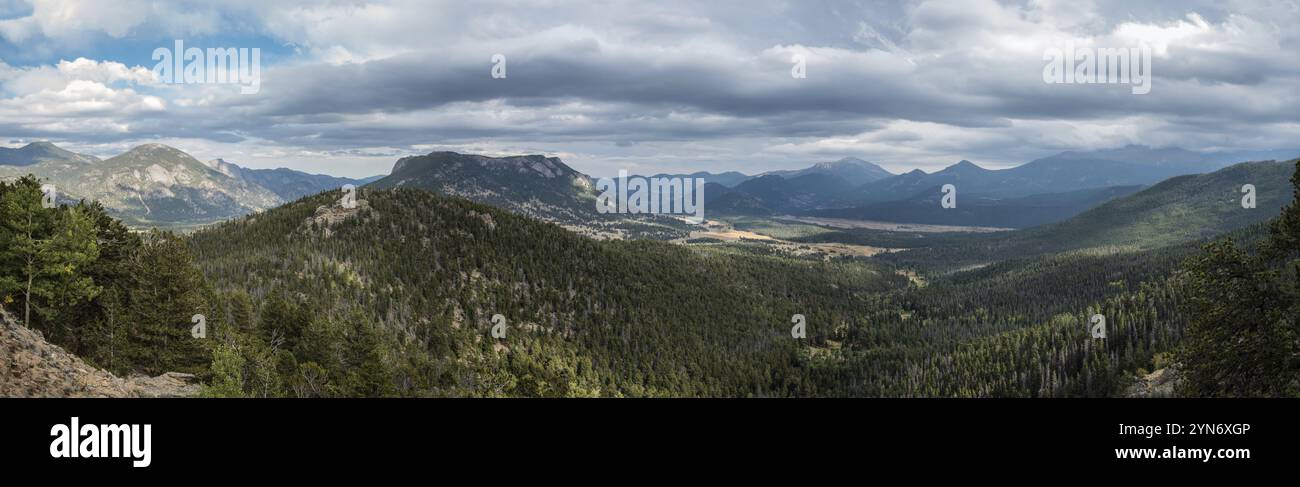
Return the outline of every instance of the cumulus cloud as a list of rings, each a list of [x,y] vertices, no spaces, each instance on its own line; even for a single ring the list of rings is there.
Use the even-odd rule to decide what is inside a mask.
[[[154,73],[142,67],[128,67],[122,63],[79,58],[72,61],[60,61],[52,66],[17,68],[0,63],[0,92],[9,96],[0,99],[0,131],[15,135],[91,140],[104,137],[133,137],[132,129],[135,120],[165,111],[167,104],[162,97],[137,92],[134,86],[154,83]]]
[[[1135,143],[1217,149],[1294,147],[1300,102],[1300,63],[1295,56],[1300,9],[1295,1],[1151,2],[1138,6],[1118,0],[784,2],[776,0],[697,2],[684,1],[532,2],[513,0],[471,2],[407,0],[373,1],[84,2],[36,0],[0,16],[0,38],[14,45],[41,46],[60,56],[34,65],[0,65],[0,109],[6,110],[0,129],[20,134],[78,130],[77,125],[54,119],[74,113],[98,120],[106,130],[83,135],[102,144],[149,139],[204,140],[254,158],[358,160],[434,147],[569,154],[580,168],[601,172],[620,164],[756,171],[851,155],[902,167],[936,167],[965,157],[989,165],[1014,164],[1058,150],[1103,148]],[[179,35],[216,43],[254,41],[287,48],[285,55],[267,57],[260,94],[243,96],[229,86],[157,84],[148,69],[111,59],[89,60],[73,54],[88,39],[165,45]],[[1041,78],[1045,48],[1150,46],[1154,56],[1152,93],[1135,97],[1125,85],[1046,85]],[[492,56],[506,55],[508,77],[491,79]],[[807,78],[790,77],[794,57],[807,60]],[[252,144],[277,150],[252,151]]]
[[[122,39],[147,29],[154,33],[203,35],[216,33],[222,18],[217,7],[221,3],[187,0],[164,2],[144,0],[84,1],[80,0],[25,0],[30,11],[26,15],[0,20],[0,36],[14,43],[80,41],[100,34],[113,39]],[[20,10],[15,6],[8,10]]]

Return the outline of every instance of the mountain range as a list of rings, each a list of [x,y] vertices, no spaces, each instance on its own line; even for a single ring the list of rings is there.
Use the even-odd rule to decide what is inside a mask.
[[[108,159],[74,153],[47,142],[36,142],[18,149],[0,149],[0,178],[14,178],[31,173],[54,185],[61,200],[87,199],[100,202],[115,216],[134,226],[187,227],[207,224],[271,208],[296,199],[347,184],[362,185],[375,179],[358,180],[311,174],[287,169],[246,169],[220,159],[205,163],[176,148],[160,144],[145,144]]]
[[[896,175],[873,163],[852,157],[848,157],[836,161],[819,163],[807,168],[796,170],[788,170],[768,171],[758,176],[778,176],[788,179],[794,179],[809,175],[828,175],[842,180],[850,185],[858,186],[894,176]]]
[[[1224,165],[1201,154],[1181,149],[1153,149],[1137,145],[1120,149],[1089,152],[1065,152],[1007,169],[989,170],[965,160],[934,173],[915,171],[890,179],[859,187],[852,194],[842,195],[849,202],[879,202],[905,199],[927,191],[937,194],[942,185],[953,184],[963,194],[1007,198],[1118,186],[1147,185],[1178,175],[1210,172]]]
[[[733,187],[743,182],[754,178],[754,176],[747,175],[736,171],[729,171],[718,173],[713,173],[705,171],[700,171],[692,173],[679,173],[675,174],[667,173],[659,173],[647,178],[679,178],[704,179],[707,184],[718,184],[724,187]]]
[[[443,152],[400,158],[389,175],[357,180],[285,169],[249,169],[219,158],[204,163],[175,148],[150,143],[105,160],[68,151],[44,141],[14,149],[0,147],[0,179],[31,173],[54,183],[63,199],[91,199],[101,201],[114,215],[135,226],[194,227],[254,212],[348,184],[381,188],[418,188],[504,208],[520,214],[593,231],[601,225],[652,225],[636,231],[641,235],[675,225],[669,219],[596,214],[594,179],[554,157],[535,155],[499,157]],[[706,215],[800,215],[890,222],[1022,228],[1060,221],[1111,200],[1175,176],[1210,172],[1247,157],[1288,154],[1293,151],[1269,151],[1253,153],[1202,153],[1182,149],[1130,146],[1111,150],[1061,153],[1007,169],[989,170],[965,159],[932,174],[919,169],[896,175],[874,163],[850,157],[793,170],[770,171],[751,176],[733,171],[720,173],[658,174],[652,177],[704,178]],[[948,183],[957,187],[958,207],[948,210],[938,205],[942,187]]]
[[[88,163],[99,162],[97,157],[78,154],[60,148],[49,142],[35,142],[20,148],[6,148],[0,147],[0,165],[11,166],[26,166],[49,162],[69,164]]]
[[[1060,223],[1025,230],[1020,234],[1029,241],[1050,242],[1062,249],[1073,249],[1099,247],[1155,248],[1160,246],[1209,238],[1274,218],[1286,204],[1292,202],[1295,196],[1290,179],[1296,169],[1296,162],[1261,161],[1235,164],[1211,173],[1179,176],[1168,179],[1132,195],[1107,202]],[[1255,187],[1255,207],[1244,208],[1242,187],[1249,184]]]
[[[1274,218],[1285,205],[1293,201],[1296,195],[1290,180],[1297,167],[1297,160],[1285,162],[1269,161],[1240,163],[1209,173],[1174,177],[1129,195],[1117,197],[1059,222],[1008,232],[954,235],[886,257],[907,266],[951,270],[983,265],[1001,260],[1071,252],[1084,252],[1096,254],[1142,251],[1177,245],[1187,246],[1204,240],[1246,230]],[[1247,184],[1255,187],[1255,207],[1244,207],[1242,187]],[[1262,228],[1258,230],[1243,237],[1257,237]]]
[[[857,207],[819,210],[811,212],[814,216],[845,219],[922,224],[1014,228],[1025,228],[1060,221],[1111,200],[1138,192],[1144,186],[1132,185],[1095,188],[1010,198],[1002,198],[980,195],[963,195],[957,207],[944,209],[940,204],[942,193],[938,190],[917,194],[905,199],[871,204]]]
[[[380,175],[357,179],[318,174],[313,174],[286,168],[264,169],[256,169],[244,168],[221,159],[206,161],[207,166],[228,176],[262,186],[273,192],[284,201],[291,201],[349,184],[356,186],[368,184],[384,177]]]
[[[1065,152],[1007,169],[989,170],[965,159],[933,174],[918,170],[895,175],[873,163],[853,158],[815,164],[800,170],[774,171],[743,177],[737,173],[658,174],[652,177],[705,178],[706,215],[798,215],[904,223],[1012,228],[1026,228],[1062,221],[1117,198],[1135,194],[1149,186],[1176,176],[1214,172],[1233,159],[1233,155],[1200,153],[1177,148],[1161,149],[1130,145],[1124,148],[1087,152]],[[556,159],[538,155],[499,158],[437,151],[429,155],[404,158],[395,164],[392,174],[371,184],[376,188],[412,187],[500,207],[521,214],[570,225],[581,225],[601,219],[594,211],[593,179]],[[958,187],[958,206],[947,209],[940,206],[941,189],[946,183]]]
[[[716,186],[711,189],[709,210],[721,214],[756,215],[791,214],[874,220],[904,223],[957,224],[1021,228],[1059,221],[1104,202],[1178,175],[1207,173],[1252,156],[1288,154],[1299,151],[1273,151],[1257,153],[1202,153],[1176,148],[1154,148],[1133,145],[1117,149],[1083,152],[1064,152],[1007,169],[989,170],[965,159],[932,174],[918,169],[903,174],[880,177],[855,185],[854,179],[833,176],[834,172],[800,171],[778,172],[750,179],[731,188]],[[954,209],[941,208],[942,188],[949,183],[956,186],[959,204]]]

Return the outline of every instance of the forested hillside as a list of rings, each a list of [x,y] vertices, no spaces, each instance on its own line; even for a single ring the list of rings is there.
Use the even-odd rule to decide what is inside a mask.
[[[427,395],[996,396],[1112,395],[1121,392],[1134,372],[1164,365],[1185,330],[1180,284],[1169,278],[1194,246],[1119,253],[1084,252],[1018,260],[918,286],[889,266],[864,259],[809,260],[763,252],[761,244],[686,247],[656,242],[599,242],[485,206],[413,190],[366,190],[356,210],[338,207],[339,194],[326,194],[194,235],[192,242],[205,273],[228,298],[222,321],[235,324],[222,336],[214,367],[227,395]],[[1108,317],[1109,339],[1095,340],[1088,335],[1088,319],[1096,313]],[[791,338],[791,316],[807,316],[807,339]],[[504,339],[491,336],[494,314],[501,314],[508,324]]]
[[[1229,231],[1233,243],[1202,246],[1196,230],[1168,245],[1106,245],[1005,255],[973,267],[922,249],[873,257],[835,257],[785,252],[756,241],[701,245],[591,239],[511,212],[417,189],[362,188],[355,205],[345,205],[341,191],[328,192],[179,238],[166,233],[133,234],[93,203],[43,208],[39,181],[31,177],[1,185],[0,280],[5,304],[24,324],[93,365],[122,374],[176,371],[200,374],[208,396],[267,397],[402,396],[1103,396],[1124,394],[1139,374],[1170,366],[1187,371],[1186,394],[1242,396],[1295,394],[1295,310],[1296,201],[1270,227],[1198,204],[1222,196],[1204,191],[1207,176],[1172,181],[1089,212],[1072,222],[1124,222],[1141,229],[1141,219],[1170,216]],[[1021,239],[1035,231],[939,238],[935,250],[973,238]],[[1295,192],[1265,182],[1260,196],[1260,212]],[[1088,326],[1095,315],[1105,318],[1106,338],[1091,337]],[[190,335],[196,314],[206,323],[206,336]],[[841,238],[855,234],[826,230],[808,238]],[[1170,204],[1197,214],[1170,212]],[[900,233],[898,242],[921,241]]]
[[[1179,346],[1179,358],[1188,378],[1180,384],[1180,393],[1191,397],[1300,397],[1300,162],[1296,162],[1291,181],[1294,190],[1292,199],[1279,216],[1270,223],[1267,236],[1257,241],[1227,239],[1208,245],[1186,264],[1187,304],[1184,308],[1190,320],[1187,339]]]
[[[833,394],[798,360],[804,347],[790,336],[792,314],[809,315],[809,342],[822,343],[836,326],[867,326],[859,311],[877,293],[900,286],[906,279],[867,263],[794,261],[650,242],[602,242],[580,237],[561,228],[488,207],[416,190],[367,190],[355,210],[338,207],[339,193],[322,195],[193,235],[192,242],[207,275],[222,290],[232,294],[226,314],[239,330],[218,352],[241,364],[264,359],[278,373],[283,393],[314,395],[370,393],[413,395],[754,395]],[[505,339],[495,340],[488,332],[497,313],[509,323]],[[260,393],[243,374],[230,381],[245,393]]]
[[[43,207],[40,182],[31,176],[9,183],[0,182],[0,302],[26,326],[41,332],[45,338],[95,365],[121,375],[132,372],[156,375],[169,371],[206,374],[210,354],[204,341],[191,338],[192,316],[209,313],[210,291],[192,258],[189,247],[180,237],[165,232],[133,233],[96,203]]]
[[[904,267],[944,272],[1016,258],[1088,249],[1127,250],[1148,250],[1207,239],[1273,219],[1296,192],[1287,180],[1294,171],[1296,161],[1284,162],[1267,161],[1237,164],[1209,174],[1174,177],[1137,193],[1111,201],[1062,222],[1003,234],[932,235],[927,241],[884,240],[885,246],[899,245],[913,250],[882,257]],[[820,235],[819,239],[881,246],[881,234],[869,232],[843,232],[837,235]],[[1248,184],[1255,186],[1255,208],[1244,208],[1242,187]]]

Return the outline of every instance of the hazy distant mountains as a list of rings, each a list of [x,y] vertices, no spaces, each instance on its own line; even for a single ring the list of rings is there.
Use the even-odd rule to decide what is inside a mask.
[[[210,167],[229,176],[256,184],[266,188],[285,201],[291,201],[325,191],[340,188],[347,184],[359,186],[381,179],[382,175],[359,179],[355,179],[318,174],[312,174],[285,168],[267,169],[254,169],[244,168],[221,159],[205,162]]]
[[[744,181],[732,188],[717,187],[709,194],[710,212],[754,215],[799,214],[896,222],[1009,227],[1026,227],[1062,220],[1089,208],[1175,176],[1212,172],[1232,163],[1263,155],[1300,155],[1285,151],[1249,153],[1200,153],[1177,148],[1155,149],[1143,146],[1130,146],[1118,149],[1084,152],[1065,152],[1008,169],[990,170],[965,160],[931,174],[917,169],[903,174],[880,177],[880,173],[869,173],[868,180],[858,185],[852,177],[835,176],[836,172],[812,169],[777,172]],[[945,209],[940,206],[941,188],[948,183],[957,187],[958,208]]]
[[[725,184],[715,178],[706,181],[722,183],[706,185],[706,205],[709,210],[725,214],[766,214],[799,212],[818,208],[863,185],[897,177],[876,164],[854,158],[845,158],[837,161],[818,163],[804,169],[771,171],[741,179],[733,178],[734,184]]]
[[[832,176],[853,186],[857,186],[892,177],[896,175],[873,163],[855,158],[844,158],[836,161],[819,163],[807,168],[798,170],[770,171],[759,176],[778,176],[788,179],[796,179],[804,176],[815,175]]]
[[[910,262],[930,260],[944,262],[948,269],[986,263],[1010,256],[1025,257],[1084,249],[1141,250],[1186,243],[1218,236],[1275,218],[1283,207],[1296,197],[1290,179],[1296,169],[1296,160],[1285,162],[1268,161],[1240,163],[1206,174],[1176,176],[1132,194],[1114,199],[1059,222],[1016,231],[973,235],[956,241],[940,243],[931,247],[912,249],[904,259]],[[1243,208],[1241,187],[1251,183],[1256,189],[1256,207]]]
[[[754,176],[747,175],[736,171],[730,171],[719,173],[713,173],[705,171],[701,171],[687,174],[683,173],[672,174],[668,173],[660,173],[647,177],[654,178],[689,178],[694,179],[701,178],[705,180],[707,184],[718,184],[724,187],[733,187],[743,182],[754,178]],[[609,176],[612,179],[616,176]]]
[[[847,219],[924,224],[1011,228],[1024,228],[1060,221],[1111,200],[1138,192],[1145,186],[1134,185],[1105,187],[1011,198],[1000,198],[978,195],[960,196],[958,207],[945,209],[940,206],[941,195],[939,191],[915,195],[907,199],[877,203],[859,207],[819,210],[812,212],[815,216]]]
[[[863,204],[909,199],[924,194],[938,195],[943,185],[954,184],[960,195],[1000,198],[1011,198],[1119,186],[1149,185],[1177,175],[1204,173],[1221,168],[1226,164],[1201,154],[1180,149],[1152,149],[1135,145],[1121,149],[1090,152],[1065,152],[1008,169],[990,170],[965,160],[933,173],[917,171],[863,185],[851,192],[839,195],[837,206],[859,206]]]
[[[1107,202],[1060,223],[1027,230],[1020,234],[1027,240],[1053,246],[1050,250],[1111,246],[1150,248],[1211,237],[1275,218],[1284,206],[1293,201],[1295,194],[1290,179],[1297,169],[1295,160],[1286,162],[1271,161],[1240,163],[1206,174],[1187,175],[1170,178],[1135,194]],[[1256,207],[1243,208],[1241,187],[1247,183],[1256,188]]]
[[[707,183],[715,183],[727,188],[733,188],[749,181],[769,176],[792,180],[805,176],[816,175],[829,176],[835,180],[842,180],[850,185],[855,186],[890,177],[895,175],[875,164],[855,158],[844,158],[837,161],[818,163],[804,169],[770,171],[751,176],[735,171],[712,173],[703,171],[687,174],[657,174],[651,177],[669,177],[704,178]]]
[[[31,173],[55,185],[62,200],[84,199],[100,201],[111,213],[132,225],[168,227],[202,225],[274,207],[300,197],[349,184],[361,185],[367,181],[308,174],[287,169],[251,170],[220,160],[203,163],[181,150],[161,144],[146,144],[105,160],[64,150],[46,142],[38,142],[16,149],[0,149],[0,177],[11,178]]]
[[[96,162],[100,159],[92,156],[77,154],[60,148],[49,142],[35,142],[20,148],[14,149],[0,147],[0,165],[13,166],[27,166],[47,162],[58,164],[84,164]]]
[[[139,226],[179,226],[200,225],[270,208],[296,199],[349,184],[389,188],[408,187],[461,197],[550,221],[577,224],[621,219],[596,213],[594,180],[556,158],[539,155],[492,157],[441,151],[397,160],[390,175],[357,180],[283,169],[250,169],[219,159],[204,163],[175,148],[149,143],[107,160],[71,152],[41,141],[18,149],[0,148],[0,178],[33,173],[54,183],[64,198],[96,199],[128,223]],[[895,175],[873,163],[853,158],[815,164],[803,169],[774,171],[751,176],[736,172],[669,175],[705,179],[705,216],[793,214],[896,222],[1021,228],[1064,220],[1103,203],[1175,176],[1210,172],[1250,157],[1291,154],[1285,151],[1226,154],[1131,146],[1118,149],[1086,152],[1065,152],[1008,169],[990,170],[964,160],[934,173],[917,170]],[[939,203],[945,183],[957,186],[958,207],[944,210]]]
[[[852,194],[844,196],[846,200],[860,202],[894,201],[911,197],[923,192],[937,193],[944,184],[953,184],[963,194],[1008,198],[1117,186],[1149,185],[1177,175],[1204,173],[1221,168],[1224,164],[1201,154],[1180,149],[1152,149],[1144,147],[1131,146],[1121,149],[1082,153],[1066,152],[1007,169],[989,170],[964,160],[940,171],[928,174],[917,171],[895,178],[862,186]]]

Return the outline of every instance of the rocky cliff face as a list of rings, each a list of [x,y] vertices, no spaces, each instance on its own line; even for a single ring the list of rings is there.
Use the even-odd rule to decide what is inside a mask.
[[[557,223],[582,224],[601,218],[596,212],[594,187],[590,178],[566,165],[558,158],[535,155],[503,157],[492,157],[451,152],[434,152],[427,155],[402,158],[395,165],[390,175],[374,182],[371,186],[379,188],[417,188],[444,195],[459,197],[509,210],[516,213]]]
[[[124,379],[93,367],[59,347],[45,341],[40,334],[19,324],[0,308],[0,397],[181,397],[197,395],[199,388],[193,375],[170,372],[157,377],[135,377]]]

